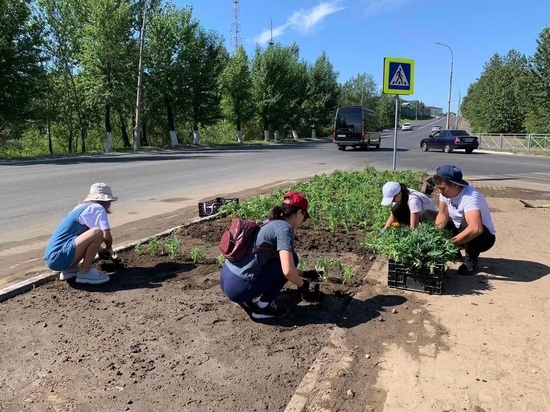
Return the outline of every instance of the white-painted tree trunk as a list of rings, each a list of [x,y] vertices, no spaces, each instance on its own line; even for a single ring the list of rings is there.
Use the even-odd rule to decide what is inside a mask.
[[[237,135],[238,143],[242,143],[243,142],[242,135],[242,130],[238,130],[240,131],[237,131]]]
[[[264,141],[269,141],[270,139],[270,137],[269,130],[264,130]]]
[[[316,138],[316,129],[312,128],[311,134],[311,138],[314,139]]]
[[[279,132],[280,131],[276,130],[274,132],[274,139],[276,142],[279,138]]]
[[[112,150],[112,132],[107,132],[106,135],[106,150],[107,152],[111,152]]]
[[[199,130],[194,130],[193,133],[193,144],[198,146],[199,144],[200,146],[200,134]]]
[[[170,133],[171,143],[173,147],[176,146],[180,145],[179,144],[176,131],[175,130],[171,130]]]
[[[292,130],[292,133],[293,139],[296,139],[294,140],[298,139],[298,135],[296,130]]]

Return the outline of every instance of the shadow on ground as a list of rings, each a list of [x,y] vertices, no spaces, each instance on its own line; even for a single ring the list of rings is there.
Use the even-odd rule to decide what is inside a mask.
[[[444,294],[453,295],[465,295],[480,294],[491,289],[490,282],[498,281],[529,282],[535,281],[550,273],[550,266],[536,262],[502,258],[486,258],[480,257],[479,262],[479,274],[472,276],[459,276],[455,270],[448,270],[445,276],[443,291]]]
[[[357,299],[347,294],[336,294],[324,295],[322,300],[318,303],[302,304],[300,294],[295,290],[285,290],[277,300],[278,306],[290,309],[288,314],[281,318],[260,321],[262,323],[284,327],[296,327],[314,324],[332,324],[344,328],[351,328],[366,323],[383,315],[395,306],[401,305],[407,301],[406,297],[398,295],[376,295],[364,300]]]

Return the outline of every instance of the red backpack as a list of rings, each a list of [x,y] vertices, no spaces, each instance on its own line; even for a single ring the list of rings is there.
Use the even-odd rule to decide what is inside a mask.
[[[246,255],[255,236],[263,224],[257,224],[255,221],[241,218],[234,218],[229,229],[224,232],[219,243],[220,250],[225,258],[234,262],[242,260]],[[260,248],[253,248],[251,252],[255,254],[268,251],[276,249],[273,247],[264,247]]]

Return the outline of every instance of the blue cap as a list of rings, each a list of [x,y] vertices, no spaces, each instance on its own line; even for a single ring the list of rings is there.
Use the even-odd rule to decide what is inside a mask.
[[[444,165],[439,167],[436,171],[436,175],[452,183],[454,183],[460,186],[467,186],[470,184],[463,179],[463,175],[461,170],[457,167],[453,165]]]

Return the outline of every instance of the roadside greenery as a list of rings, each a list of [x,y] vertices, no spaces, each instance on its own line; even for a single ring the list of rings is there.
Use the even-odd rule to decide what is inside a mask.
[[[346,104],[365,104],[381,113],[379,123],[381,127],[393,125],[393,108],[369,74],[361,73],[340,85],[338,75],[325,51],[310,62],[304,60],[297,44],[287,45],[258,46],[250,57],[241,46],[232,56],[225,47],[222,34],[204,28],[189,6],[177,6],[171,1],[98,0],[3,0],[0,4],[0,100],[0,157],[22,157],[97,152],[128,149],[133,146],[133,131],[135,124],[136,79],[139,57],[139,36],[145,3],[146,26],[143,58],[144,68],[140,147],[162,147],[178,145],[205,144],[211,145],[269,140],[309,138],[313,135],[325,137],[331,133],[336,106]]]
[[[401,171],[396,172],[388,171],[378,171],[371,167],[367,167],[361,171],[336,171],[330,174],[316,175],[306,183],[300,182],[286,189],[280,189],[266,196],[254,196],[238,205],[233,203],[222,206],[220,212],[261,221],[265,218],[273,206],[280,205],[284,194],[289,190],[302,192],[308,198],[311,223],[315,228],[325,228],[332,231],[339,229],[347,231],[358,229],[369,229],[373,227],[382,227],[388,216],[389,209],[381,205],[381,187],[388,181],[396,181],[401,182],[412,188],[419,188],[422,177],[422,172]]]
[[[550,69],[550,26],[546,26],[540,32],[535,53],[531,57],[527,57],[515,50],[511,50],[505,55],[494,54],[484,66],[481,74],[477,81],[471,84],[461,106],[461,111],[463,115],[470,123],[474,132],[481,133],[519,133],[546,134],[550,133]]]
[[[456,260],[456,248],[451,239],[451,234],[446,230],[437,228],[432,221],[425,223],[420,223],[417,228],[413,229],[408,226],[393,227],[384,233],[372,232],[367,235],[362,245],[367,249],[385,255],[397,262],[416,269],[427,268],[432,274],[438,266],[447,269],[447,262]]]

